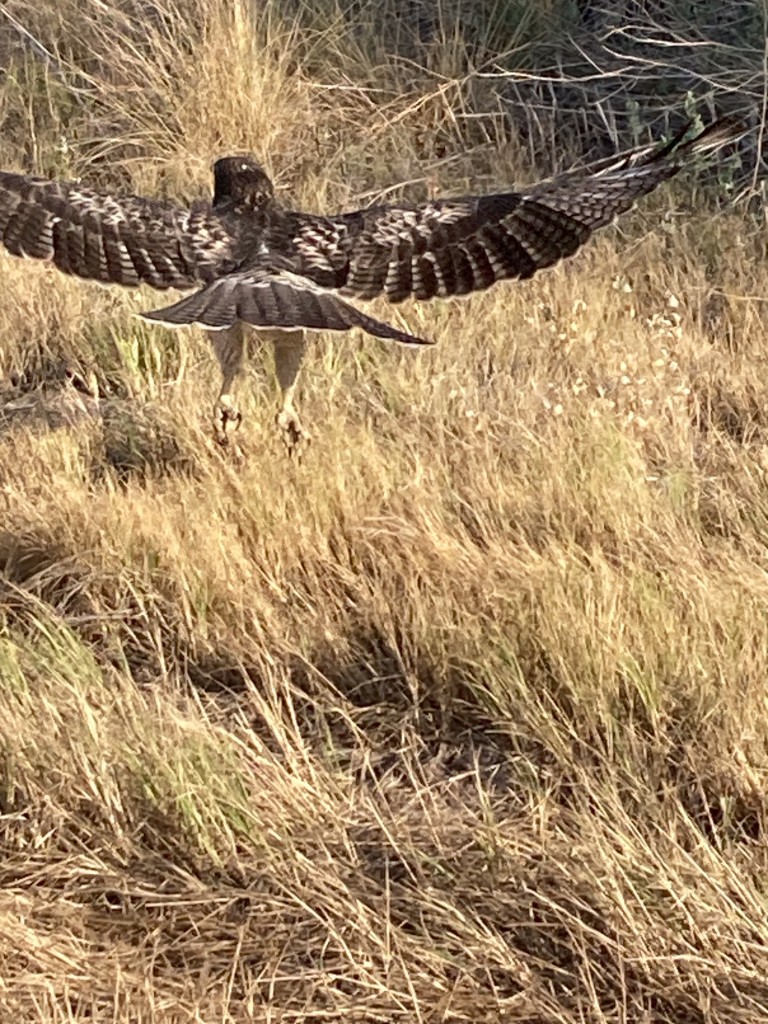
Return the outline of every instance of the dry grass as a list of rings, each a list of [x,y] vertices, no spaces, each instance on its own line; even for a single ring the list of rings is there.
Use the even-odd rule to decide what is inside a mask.
[[[618,1024],[764,1021],[768,1004],[768,912],[765,895],[768,752],[768,383],[763,226],[742,207],[711,216],[712,197],[690,179],[664,191],[570,262],[530,282],[445,306],[407,307],[395,314],[440,342],[431,352],[403,352],[366,339],[316,340],[301,399],[317,439],[301,465],[286,461],[273,438],[274,383],[258,352],[253,359],[242,463],[227,460],[206,436],[217,372],[202,337],[148,330],[130,316],[150,295],[109,292],[3,257],[0,351],[5,417],[0,434],[0,1006],[3,1020],[20,1022],[479,1021]],[[46,9],[18,0],[5,6],[56,58],[47,68],[5,29],[1,163],[191,197],[207,189],[210,157],[227,149],[255,148],[298,203],[333,210],[402,180],[412,194],[510,181],[533,172],[497,118],[464,119],[492,85],[461,81],[462,33],[386,20],[383,5],[329,13],[326,3],[292,21],[290,4],[167,0],[160,4],[69,0]],[[102,418],[63,375],[66,368],[99,383]],[[386,63],[394,44],[423,54]]]

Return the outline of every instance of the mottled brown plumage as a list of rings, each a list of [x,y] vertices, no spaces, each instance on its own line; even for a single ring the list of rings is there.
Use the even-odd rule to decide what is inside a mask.
[[[411,295],[419,300],[469,294],[505,279],[526,278],[574,253],[590,236],[680,170],[688,156],[736,139],[745,129],[733,119],[722,119],[686,142],[687,129],[665,145],[641,147],[517,191],[433,201],[419,205],[378,206],[327,217],[288,210],[277,202],[270,178],[249,155],[225,157],[214,164],[214,198],[185,209],[174,204],[136,196],[118,197],[74,184],[0,172],[0,241],[11,254],[50,261],[63,272],[106,283],[194,291],[174,304],[142,315],[170,326],[196,324],[209,330],[226,332],[216,349],[232,380],[241,366],[226,346],[242,346],[239,324],[270,331],[347,330],[355,326],[378,337],[419,345],[426,341],[361,312],[348,299],[369,300],[381,295],[394,304]]]

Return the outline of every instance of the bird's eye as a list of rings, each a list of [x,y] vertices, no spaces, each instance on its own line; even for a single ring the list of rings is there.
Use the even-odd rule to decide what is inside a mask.
[[[240,169],[241,171],[245,171],[249,169],[249,165],[247,163],[243,162],[242,164],[241,162]]]

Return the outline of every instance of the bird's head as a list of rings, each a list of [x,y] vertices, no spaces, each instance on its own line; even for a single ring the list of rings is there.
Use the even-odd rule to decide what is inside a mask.
[[[274,198],[274,189],[271,180],[257,161],[251,155],[235,155],[221,158],[214,163],[214,187],[213,206],[229,205],[254,209],[261,209],[270,204]]]

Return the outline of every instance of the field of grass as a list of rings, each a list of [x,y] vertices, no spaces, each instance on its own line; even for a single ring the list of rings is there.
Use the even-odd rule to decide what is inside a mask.
[[[768,1019],[768,281],[764,215],[747,199],[729,204],[739,172],[727,153],[712,175],[684,174],[559,268],[461,302],[375,309],[439,342],[429,351],[402,350],[361,336],[316,336],[301,383],[299,407],[315,438],[301,462],[287,459],[273,429],[276,395],[269,353],[252,353],[237,460],[211,442],[209,421],[219,373],[203,335],[144,326],[133,314],[158,296],[103,289],[3,255],[0,322],[0,1019],[18,1024],[300,1022],[603,1024],[757,1024]],[[0,166],[188,199],[208,193],[211,159],[228,151],[257,151],[290,203],[330,212],[378,198],[493,190],[589,155],[575,131],[558,137],[532,106],[530,132],[513,130],[493,53],[534,53],[551,27],[573,15],[569,3],[486,4],[453,11],[418,2],[341,6],[272,0],[63,0],[55,6],[12,0],[0,7]]]

